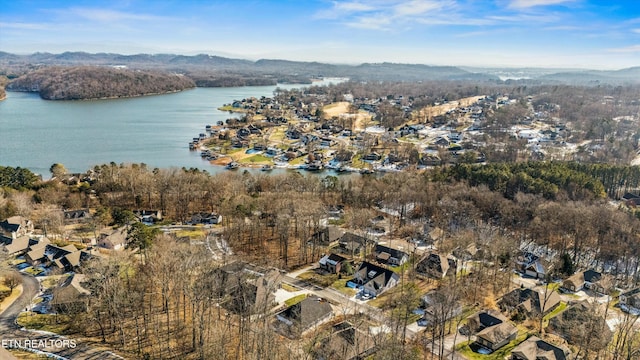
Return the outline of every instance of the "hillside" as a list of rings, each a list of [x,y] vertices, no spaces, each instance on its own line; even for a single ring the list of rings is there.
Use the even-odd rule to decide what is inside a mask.
[[[193,80],[184,76],[154,71],[137,71],[107,67],[87,66],[79,67],[47,67],[26,74],[14,80],[7,86],[7,90],[20,91],[38,92],[43,99],[52,100],[70,100],[93,99],[124,97],[130,97],[173,92],[195,87]]]
[[[253,61],[202,54],[192,56],[165,54],[147,54],[125,55],[105,53],[93,54],[81,52],[66,52],[61,54],[39,53],[28,55],[16,55],[0,51],[0,74],[21,74],[31,71],[34,66],[70,65],[100,65],[126,67],[133,69],[152,69],[185,74],[193,79],[200,86],[238,86],[279,82],[310,83],[310,79],[320,76],[329,77],[349,77],[355,80],[372,81],[417,81],[440,80],[498,80],[498,76],[475,73],[450,66],[432,66],[415,64],[371,63],[352,65],[265,59]]]

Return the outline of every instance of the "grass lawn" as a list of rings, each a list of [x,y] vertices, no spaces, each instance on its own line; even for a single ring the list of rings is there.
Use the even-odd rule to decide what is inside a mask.
[[[37,268],[33,268],[35,267],[31,266],[27,268],[26,267],[25,272],[31,275],[35,276],[41,273],[43,271]]]
[[[201,229],[184,230],[180,230],[175,233],[178,238],[183,237],[189,237],[189,239],[193,240],[197,239],[201,240],[205,238],[206,236],[204,229],[199,228]]]
[[[294,292],[298,291],[298,289],[288,284],[283,284],[285,283],[281,284],[281,288],[286,291],[290,292]]]
[[[363,168],[368,165],[368,164],[361,160],[361,158],[359,155],[355,155],[352,159],[351,161],[351,165],[352,167],[360,169]]]
[[[331,287],[350,297],[355,295],[358,291],[355,289],[346,287],[346,283],[351,280],[349,279],[351,278],[342,278],[344,279],[339,279],[332,284],[331,283]]]
[[[225,154],[228,155],[237,154],[235,153],[246,151],[245,149],[241,148],[231,148],[227,150]]]
[[[405,263],[399,266],[390,266],[389,269],[396,273],[400,275],[404,274],[403,273],[406,269],[411,267],[413,265],[409,262],[405,262]]]
[[[285,301],[285,305],[288,307],[289,307],[298,303],[304,300],[307,296],[307,294],[302,294],[295,296]]]
[[[27,261],[24,259],[14,259],[8,262],[11,266],[15,266],[25,262]]]
[[[30,312],[25,313],[21,313],[16,321],[20,326],[24,326],[25,328],[51,332],[58,334],[63,334],[68,328],[68,316],[63,315],[43,314],[38,314]]]
[[[501,348],[496,351],[492,353],[487,355],[483,355],[475,352],[469,347],[470,342],[465,342],[460,344],[456,346],[456,350],[464,357],[468,359],[475,360],[503,360],[514,348],[527,339],[528,335],[527,333],[522,333],[517,336],[517,338]]]
[[[565,302],[561,302],[555,309],[548,314],[544,316],[543,321],[543,325],[546,326],[548,325],[548,321],[552,318],[556,316],[567,308],[567,303]]]
[[[54,287],[60,282],[62,278],[65,278],[69,275],[51,275],[43,278],[41,282],[42,287],[46,289],[49,289]]]
[[[272,142],[276,142],[283,141],[285,138],[285,127],[279,127],[276,129],[270,134],[269,139]]]
[[[308,156],[302,156],[297,158],[296,158],[290,161],[289,164],[292,165],[300,165],[304,164],[307,157]]]
[[[239,163],[256,163],[267,164],[271,164],[273,163],[272,159],[268,157],[261,154],[257,154],[250,157],[239,160]]]
[[[325,287],[329,286],[339,279],[336,274],[331,274],[323,275],[317,274],[314,270],[310,270],[299,275],[297,278],[311,283],[321,287]]]

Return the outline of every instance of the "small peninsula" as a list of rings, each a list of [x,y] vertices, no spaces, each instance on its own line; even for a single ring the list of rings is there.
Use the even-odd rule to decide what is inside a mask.
[[[14,80],[7,86],[7,90],[15,91],[38,92],[41,98],[48,100],[87,100],[111,98],[132,97],[175,92],[196,87],[193,80],[183,75],[157,71],[139,70],[134,70],[101,66],[78,66],[76,67],[46,67],[26,74]]]

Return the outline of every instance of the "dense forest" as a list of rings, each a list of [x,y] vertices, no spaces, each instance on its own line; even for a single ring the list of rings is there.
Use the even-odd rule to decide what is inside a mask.
[[[52,100],[71,100],[94,99],[121,97],[130,97],[179,91],[195,87],[193,80],[184,76],[154,71],[129,70],[106,67],[98,67],[83,66],[79,67],[53,67],[36,70],[14,80],[6,88],[13,91],[25,91],[38,92],[43,99]]]
[[[194,211],[215,211],[224,215],[222,233],[237,258],[260,265],[291,269],[316,262],[324,251],[308,241],[329,208],[342,207],[345,215],[339,222],[347,228],[368,231],[375,216],[393,214],[389,232],[398,239],[418,239],[425,236],[425,228],[440,228],[445,234],[437,244],[439,251],[448,252],[474,245],[483,250],[479,268],[442,288],[448,301],[488,306],[509,289],[510,268],[523,248],[538,247],[556,255],[552,268],[554,277],[566,277],[576,269],[590,267],[612,274],[618,287],[628,287],[638,283],[640,221],[633,210],[611,205],[605,195],[609,190],[601,181],[635,169],[555,163],[496,164],[484,167],[465,165],[424,172],[406,172],[379,176],[304,176],[296,172],[274,175],[229,172],[213,176],[195,169],[148,169],[144,164],[120,165],[113,163],[95,167],[71,186],[57,180],[35,184],[30,176],[6,184],[0,199],[0,216],[19,214],[32,217],[36,225],[46,223],[51,235],[61,231],[63,225],[56,209],[90,207],[98,210],[89,227],[98,230],[113,224],[126,224],[130,219],[122,209],[154,208],[164,211],[166,221],[185,222]],[[147,228],[137,224],[129,234],[140,251],[137,256],[124,254],[93,261],[84,269],[92,294],[84,309],[70,309],[65,321],[67,334],[83,334],[106,342],[135,358],[202,359],[309,359],[322,348],[322,339],[328,335],[324,329],[293,344],[274,332],[268,317],[252,316],[249,312],[222,310],[212,304],[227,302],[218,268],[226,264],[199,245],[141,229]],[[421,295],[415,286],[415,274],[408,270],[402,290],[386,297],[381,307],[392,333],[376,335],[377,359],[414,359],[426,357],[444,329],[430,331],[408,342],[401,328]],[[590,349],[597,358],[607,358],[622,345],[615,343]],[[24,170],[4,167],[4,178],[14,178]],[[592,337],[580,337],[577,347],[590,343]],[[18,192],[9,188],[30,188]]]

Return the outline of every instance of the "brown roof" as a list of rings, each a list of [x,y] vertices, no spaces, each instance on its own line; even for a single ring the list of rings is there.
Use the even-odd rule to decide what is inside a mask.
[[[30,240],[29,236],[25,235],[17,238],[12,241],[11,244],[6,245],[5,247],[7,251],[9,254],[13,254],[18,252],[23,251],[28,249]]]
[[[73,274],[66,279],[57,287],[53,291],[53,298],[51,301],[52,304],[62,304],[77,301],[81,296],[85,296],[91,293],[80,284],[86,280],[84,274]]]
[[[478,338],[482,338],[492,343],[498,343],[508,338],[517,332],[517,328],[513,325],[508,322],[502,322],[500,324],[486,328],[477,333],[476,335]]]
[[[535,360],[539,359],[550,360],[565,360],[570,353],[569,350],[563,347],[559,347],[551,344],[535,336],[532,336],[512,350],[512,354],[527,360]]]

